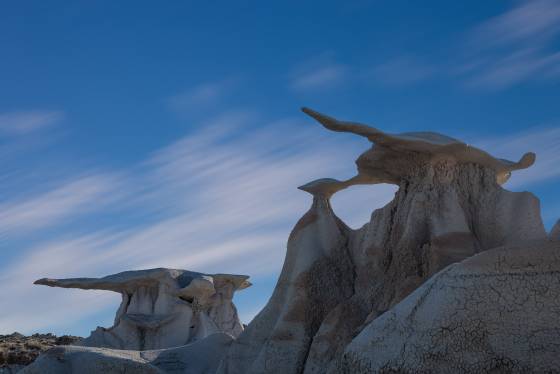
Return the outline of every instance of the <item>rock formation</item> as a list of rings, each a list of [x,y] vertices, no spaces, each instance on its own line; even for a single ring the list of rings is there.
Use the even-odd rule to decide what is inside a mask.
[[[353,292],[352,277],[353,267],[348,249],[348,238],[350,230],[333,212],[328,198],[339,188],[341,182],[331,179],[321,179],[298,188],[313,194],[313,201],[310,209],[297,223],[289,237],[286,257],[280,278],[268,304],[254,319],[228,352],[228,359],[223,362],[222,372],[233,373],[298,373],[303,370],[311,342],[323,320],[337,305],[350,297]]]
[[[249,287],[248,276],[241,275],[215,274],[211,275],[183,270],[157,268],[148,270],[128,271],[100,278],[40,279],[34,283],[56,287],[107,290],[122,294],[122,302],[116,314],[114,325],[110,328],[99,327],[87,338],[80,343],[84,346],[136,350],[160,349],[184,345],[217,332],[225,332],[234,337],[238,336],[243,329],[232,301],[234,291]]]
[[[446,268],[428,281],[397,305],[365,327],[346,349],[342,360],[332,373],[444,373],[560,373],[559,345],[560,311],[560,241],[537,241],[514,246],[510,245],[482,253]]]
[[[527,153],[517,162],[498,159],[483,151],[446,136],[428,132],[391,135],[365,125],[339,121],[308,109],[303,110],[330,130],[351,132],[368,138],[375,145],[357,159],[358,175],[346,181],[320,180],[303,187],[314,194],[328,197],[339,190],[357,184],[391,183],[400,186],[394,200],[385,207],[374,212],[369,223],[359,230],[351,230],[339,221],[326,203],[327,209],[318,210],[315,204],[296,226],[290,238],[286,260],[276,289],[268,304],[232,346],[219,373],[321,373],[334,364],[352,338],[367,324],[400,301],[432,275],[449,265],[486,250],[502,245],[546,238],[547,234],[541,221],[539,201],[531,193],[515,193],[504,190],[500,185],[506,181],[513,170],[529,167],[535,160],[535,154]],[[302,314],[299,328],[309,326],[305,335],[287,327],[294,323],[292,315],[281,311],[296,309],[307,303],[287,295],[309,294],[308,285],[288,280],[300,274],[296,270],[303,260],[310,265],[304,268],[316,284],[331,284],[335,272],[318,270],[329,261],[338,265],[341,275],[335,276],[338,293],[330,292],[328,297],[314,300],[306,315]],[[327,243],[337,250],[314,252],[325,247],[323,239],[332,238]],[[309,216],[332,217],[329,221],[314,220],[311,225]],[[319,252],[323,256],[310,256]],[[329,224],[321,227],[321,221]]]
[[[367,125],[341,121],[308,109],[303,110],[329,130],[353,133],[368,138],[374,145],[356,160],[358,175],[345,181],[323,178],[299,187],[313,196],[311,207],[296,224],[288,240],[286,258],[276,288],[266,306],[243,331],[231,300],[234,291],[247,286],[246,276],[208,275],[177,270],[157,269],[140,272],[127,272],[100,279],[42,280],[38,283],[66,287],[107,289],[122,293],[124,299],[112,329],[98,329],[83,344],[140,350],[188,344],[177,348],[140,352],[81,347],[70,347],[50,351],[29,367],[27,373],[50,372],[112,372],[250,374],[371,373],[396,372],[400,373],[553,372],[560,372],[560,222],[547,234],[541,219],[538,199],[529,192],[510,192],[501,187],[513,171],[533,165],[536,155],[528,152],[515,162],[495,158],[486,152],[449,137],[431,132],[388,134]],[[334,213],[329,201],[333,194],[356,184],[392,183],[399,187],[392,202],[373,212],[370,221],[358,230],[349,229]]]

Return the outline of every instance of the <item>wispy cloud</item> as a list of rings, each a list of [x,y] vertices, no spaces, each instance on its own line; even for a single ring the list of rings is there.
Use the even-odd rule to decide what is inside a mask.
[[[220,101],[223,97],[236,83],[236,79],[232,78],[213,82],[206,82],[196,86],[190,87],[185,90],[167,98],[166,101],[170,109],[179,113],[186,113],[195,110],[199,110],[214,105]]]
[[[544,54],[537,50],[533,49],[526,49],[513,52],[505,57],[498,57],[490,62],[486,63],[479,71],[472,75],[468,83],[469,86],[474,87],[497,89],[506,88],[513,85],[535,77],[536,74],[542,73],[543,77],[550,78],[555,78],[560,77],[560,60],[560,52],[549,54]]]
[[[121,230],[96,228],[86,235],[67,233],[26,249],[21,257],[5,265],[0,290],[0,298],[12,301],[0,310],[0,332],[19,330],[26,332],[69,324],[91,314],[92,310],[76,302],[75,293],[60,292],[31,285],[32,280],[40,277],[97,276],[125,270],[160,266],[183,268],[207,272],[245,273],[255,277],[276,274],[282,265],[289,230],[310,205],[312,197],[294,187],[320,177],[346,178],[354,173],[355,149],[340,139],[308,121],[286,119],[255,127],[244,122],[255,120],[235,111],[203,124],[199,130],[156,152],[125,178],[124,185],[143,184],[143,188],[132,191],[129,196],[121,197],[120,205],[128,200],[143,201],[152,209],[156,206],[160,208],[149,220],[129,225]],[[40,224],[76,213],[95,196],[104,195],[98,181],[91,179],[56,192],[50,192],[28,202],[9,205],[11,213],[3,216],[11,229],[16,230],[20,222],[28,226]],[[375,189],[367,191],[368,210],[384,204],[392,198],[391,190]],[[347,194],[342,213],[354,218],[364,201]],[[91,305],[98,309],[115,304],[112,297]],[[35,312],[38,303],[44,311],[39,315]],[[370,211],[359,216],[365,221]],[[35,214],[32,207],[43,207]],[[66,201],[64,196],[78,196]],[[22,299],[21,294],[33,295]],[[58,315],[55,310],[65,310]],[[54,209],[46,209],[48,203]]]
[[[560,31],[560,3],[556,0],[524,0],[517,3],[517,5],[511,9],[482,23],[473,30],[472,37],[479,48],[500,46],[523,42],[542,44],[552,37],[557,35]]]
[[[415,58],[408,56],[401,56],[375,66],[370,73],[368,79],[373,78],[376,82],[380,82],[387,85],[396,86],[401,86],[416,83],[432,77],[436,73],[436,68]]]
[[[469,41],[465,47],[466,57],[464,61],[457,71],[466,78],[469,86],[493,89],[502,89],[526,81],[542,79],[560,79],[560,51],[554,46],[560,32],[560,2],[556,0],[525,0],[519,2],[511,9],[480,24],[471,31]]]
[[[36,110],[34,111],[11,112],[0,114],[0,135],[23,135],[49,126],[61,120],[64,116],[62,112],[58,111],[40,111]]]
[[[344,66],[339,64],[329,63],[327,64],[311,64],[311,66],[300,69],[292,75],[291,86],[294,90],[301,91],[314,90],[334,87],[342,82],[347,77],[348,69]]]
[[[455,41],[459,51],[450,47],[448,53],[449,58],[439,61],[424,61],[420,58],[408,55],[392,58],[374,67],[366,76],[386,85],[403,86],[434,78],[456,76],[466,87],[487,90],[498,90],[505,89],[524,82],[547,82],[560,80],[560,51],[558,47],[560,32],[560,2],[556,0],[523,0],[514,2],[514,6],[503,13],[482,22],[467,31],[464,39]]]
[[[0,236],[9,234],[15,235],[55,225],[61,221],[80,214],[84,214],[102,208],[103,204],[116,197],[116,180],[110,176],[102,175],[93,175],[80,178],[67,183],[57,188],[23,200],[10,202],[0,205]]]

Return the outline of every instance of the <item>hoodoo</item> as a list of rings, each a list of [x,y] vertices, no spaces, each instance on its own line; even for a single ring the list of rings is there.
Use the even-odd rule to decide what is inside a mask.
[[[333,213],[329,200],[330,196],[340,188],[340,182],[333,179],[319,179],[298,188],[313,194],[313,201],[310,208],[295,226],[289,238],[286,256],[282,272],[270,301],[249,325],[247,329],[232,346],[219,372],[230,373],[301,373],[305,365],[310,345],[324,319],[334,308],[352,295],[353,277],[351,258],[348,252],[348,242],[350,229]]]
[[[548,238],[540,214],[539,202],[532,194],[508,192],[501,187],[513,171],[531,166],[535,160],[534,153],[527,153],[517,162],[498,159],[481,150],[441,134],[426,132],[392,135],[366,125],[337,120],[309,109],[302,109],[329,130],[354,133],[366,137],[374,145],[357,159],[358,175],[346,181],[321,179],[300,188],[315,195],[313,208],[302,217],[291,234],[284,266],[275,291],[268,304],[233,345],[223,363],[221,373],[321,373],[334,366],[341,357],[345,347],[366,325],[391,308],[421,285],[431,276],[447,266],[489,249],[504,245]],[[371,221],[358,230],[351,230],[338,219],[328,204],[328,198],[338,191],[356,184],[372,184],[395,183],[399,188],[392,202],[372,214]],[[310,297],[314,292],[321,289],[305,283],[292,281],[299,273],[303,261],[320,264],[334,263],[338,272],[326,271],[319,265],[305,268],[307,277],[319,285],[328,285],[336,278],[336,287],[329,292],[329,298]],[[312,303],[314,307],[296,325],[290,313],[281,313],[294,305],[303,306]],[[296,299],[285,295],[300,295]],[[333,217],[328,220],[315,217]],[[329,246],[337,249],[325,251]]]
[[[249,287],[248,276],[224,274],[204,274],[183,270],[158,268],[148,270],[128,271],[100,278],[40,279],[35,284],[67,288],[106,290],[121,293],[122,301],[116,314],[114,325],[110,328],[99,327],[87,338],[80,342],[84,346],[136,350],[158,349],[181,346],[200,339],[217,332],[224,332],[236,337],[244,330],[232,300],[234,291]]]

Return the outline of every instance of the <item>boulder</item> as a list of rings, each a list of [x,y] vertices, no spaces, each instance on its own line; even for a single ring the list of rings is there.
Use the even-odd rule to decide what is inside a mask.
[[[227,334],[221,333],[216,333],[188,345],[179,347],[159,350],[138,351],[76,346],[55,347],[41,355],[36,361],[19,372],[23,374],[120,374],[124,373],[147,374],[214,374],[223,355],[232,342],[233,338]]]

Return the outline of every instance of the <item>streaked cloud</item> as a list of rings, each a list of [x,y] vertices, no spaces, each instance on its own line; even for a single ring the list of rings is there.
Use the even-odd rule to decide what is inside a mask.
[[[560,79],[560,51],[557,47],[557,43],[560,32],[560,3],[556,0],[525,0],[519,2],[511,9],[480,24],[471,31],[469,41],[465,47],[466,57],[456,71],[466,79],[468,86],[490,89],[503,89],[526,81]]]
[[[473,30],[472,37],[479,48],[492,47],[504,45],[509,45],[521,42],[536,43],[540,44],[545,43],[548,39],[557,35],[560,31],[560,3],[556,0],[524,0],[519,2],[511,9],[482,23]]]
[[[334,87],[343,82],[348,74],[348,68],[340,64],[330,63],[322,64],[312,63],[307,67],[301,68],[292,75],[291,86],[294,90],[301,91],[315,90]]]
[[[383,63],[374,67],[369,74],[368,78],[387,85],[394,86],[401,86],[416,83],[432,77],[436,71],[435,67],[421,61],[416,58],[408,56],[401,56]]]
[[[469,88],[488,90],[502,90],[521,83],[534,81],[547,82],[560,80],[560,51],[558,47],[560,32],[560,2],[556,0],[523,0],[514,3],[515,5],[503,13],[482,22],[467,31],[465,40],[457,40],[458,50],[450,47],[448,53],[449,59],[441,61],[426,60],[410,55],[397,56],[373,67],[370,72],[363,73],[367,81],[372,80],[390,86],[402,86],[414,84],[429,79],[456,76]]]
[[[116,180],[112,177],[104,175],[92,175],[79,178],[64,184],[59,187],[26,199],[0,204],[0,236],[7,235],[17,235],[27,232],[55,225],[59,222],[77,215],[81,215],[102,208],[104,203],[116,197]]]
[[[26,111],[16,112],[0,113],[0,135],[23,135],[49,126],[61,120],[64,116],[63,112],[57,111],[44,111],[37,110],[33,111]]]
[[[0,332],[50,330],[75,324],[102,311],[110,315],[119,299],[116,295],[93,296],[86,292],[50,289],[31,285],[33,280],[43,277],[100,276],[120,271],[163,266],[210,272],[246,273],[254,277],[273,277],[279,272],[285,253],[285,244],[290,230],[311,203],[311,197],[294,187],[320,177],[348,178],[354,174],[354,158],[369,145],[359,138],[349,140],[328,132],[304,119],[286,119],[253,126],[259,116],[243,112],[229,112],[196,126],[198,130],[157,151],[129,172],[114,172],[120,177],[116,183],[102,175],[81,178],[23,201],[8,203],[0,216],[0,226],[11,232],[46,225],[60,224],[71,217],[84,214],[94,217],[97,212],[110,209],[108,205],[98,204],[98,199],[125,189],[119,196],[118,204],[134,203],[132,207],[148,215],[148,219],[118,228],[95,225],[86,234],[67,231],[35,244],[3,267],[0,298],[12,301],[0,311]],[[537,149],[538,161],[533,168],[515,173],[509,185],[516,187],[559,176],[555,167],[560,161],[560,130],[556,127],[547,127],[495,139],[482,139],[474,143],[500,157],[516,159],[525,151]],[[337,194],[333,200],[334,211],[352,227],[357,228],[368,221],[372,211],[390,201],[396,189],[395,185],[359,186]],[[248,322],[260,305],[242,307],[244,321]],[[35,313],[38,303],[43,313]]]
[[[537,75],[542,74],[543,78],[560,78],[560,52],[550,54],[546,54],[534,49],[528,49],[513,52],[505,57],[498,57],[485,65],[470,78],[468,85],[472,87],[476,87],[497,89],[506,88],[513,85],[533,78]]]
[[[290,230],[311,203],[311,196],[295,188],[316,178],[325,177],[347,178],[354,174],[355,144],[361,150],[367,147],[360,138],[345,141],[307,120],[284,119],[254,127],[255,117],[242,112],[230,112],[197,126],[198,130],[155,152],[130,173],[118,173],[123,179],[120,183],[129,191],[119,198],[119,205],[134,200],[133,208],[148,212],[149,219],[120,228],[93,226],[88,234],[68,231],[25,249],[20,256],[4,266],[0,298],[12,301],[0,311],[0,332],[46,330],[65,324],[70,325],[100,310],[115,308],[115,298],[107,297],[94,302],[85,295],[75,298],[77,293],[32,286],[32,280],[43,277],[98,276],[125,270],[163,266],[210,272],[246,273],[254,277],[273,276],[279,272],[285,253],[285,245]],[[94,214],[111,207],[96,206],[96,212],[83,210],[108,190],[115,192],[121,190],[94,179],[79,181],[54,191],[48,191],[28,201],[9,204],[9,213],[2,216],[9,230],[20,230],[19,225],[30,227],[63,221],[62,217],[70,217],[80,214]],[[373,187],[362,194],[342,196],[341,215],[357,227],[366,222],[372,209],[383,205],[393,197],[390,189]],[[260,305],[253,305],[243,317],[246,322]],[[43,313],[36,314],[37,304],[42,305]],[[21,298],[22,293],[33,297]],[[131,187],[141,184],[141,189]]]
[[[166,102],[170,109],[179,113],[184,113],[199,110],[217,104],[223,97],[235,84],[237,80],[233,78],[229,78],[221,81],[207,82],[191,87],[166,99]]]

